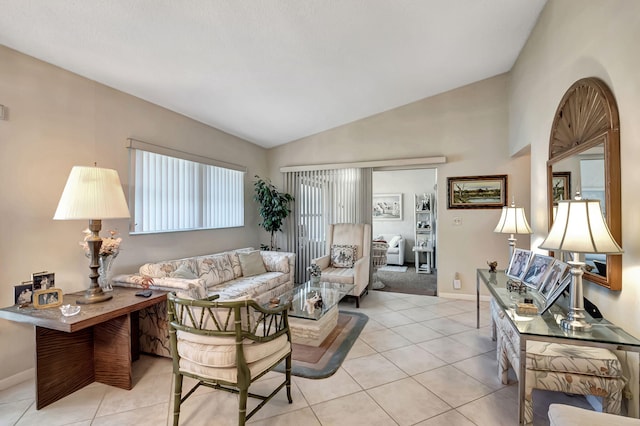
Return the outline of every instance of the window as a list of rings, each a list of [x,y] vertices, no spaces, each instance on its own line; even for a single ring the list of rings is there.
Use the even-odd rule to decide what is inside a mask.
[[[214,160],[156,146],[143,142],[130,139],[131,156],[130,193],[130,205],[132,205],[132,218],[130,233],[153,233],[236,227],[244,225],[244,168]]]

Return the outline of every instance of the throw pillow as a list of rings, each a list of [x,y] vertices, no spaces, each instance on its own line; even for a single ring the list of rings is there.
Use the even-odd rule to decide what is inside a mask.
[[[241,252],[237,252],[243,276],[248,277],[266,273],[267,272],[263,261],[259,251],[254,251],[245,253]]]
[[[183,264],[178,267],[178,269],[171,273],[170,276],[172,278],[195,279],[199,278],[196,275],[187,265]]]
[[[352,268],[355,262],[356,258],[357,250],[357,246],[353,245],[332,245],[330,254],[332,267],[339,268]]]
[[[397,235],[390,239],[389,243],[388,243],[390,248],[394,248],[398,246],[399,241],[401,240],[401,236],[397,236]]]

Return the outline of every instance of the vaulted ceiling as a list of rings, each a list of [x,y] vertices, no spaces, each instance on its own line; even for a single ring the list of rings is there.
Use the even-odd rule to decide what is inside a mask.
[[[547,0],[120,0],[0,0],[0,40],[1,44],[266,147],[272,147],[509,71],[533,28]]]

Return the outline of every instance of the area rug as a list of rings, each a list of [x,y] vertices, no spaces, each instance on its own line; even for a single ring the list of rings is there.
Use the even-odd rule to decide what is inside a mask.
[[[337,326],[327,337],[319,347],[304,345],[293,343],[292,358],[292,375],[313,379],[321,379],[333,375],[338,369],[369,319],[365,314],[354,312],[340,312]],[[286,369],[283,361],[275,370],[283,373]]]
[[[386,265],[379,268],[378,271],[389,272],[400,272],[402,273],[407,271],[409,267],[405,266],[396,266]]]
[[[376,274],[377,280],[384,284],[383,288],[373,287],[374,290],[381,291],[422,295],[437,296],[437,271],[434,270],[431,274],[417,274],[414,266],[409,266],[405,273],[383,271],[381,267]]]

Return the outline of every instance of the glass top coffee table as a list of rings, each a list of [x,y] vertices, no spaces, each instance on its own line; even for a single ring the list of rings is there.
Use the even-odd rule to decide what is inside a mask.
[[[320,346],[324,340],[337,325],[338,315],[338,302],[353,289],[355,285],[324,282],[315,283],[308,281],[279,296],[280,303],[286,303],[291,301],[291,307],[288,313],[293,343],[315,346]],[[321,303],[316,299],[319,296]]]

